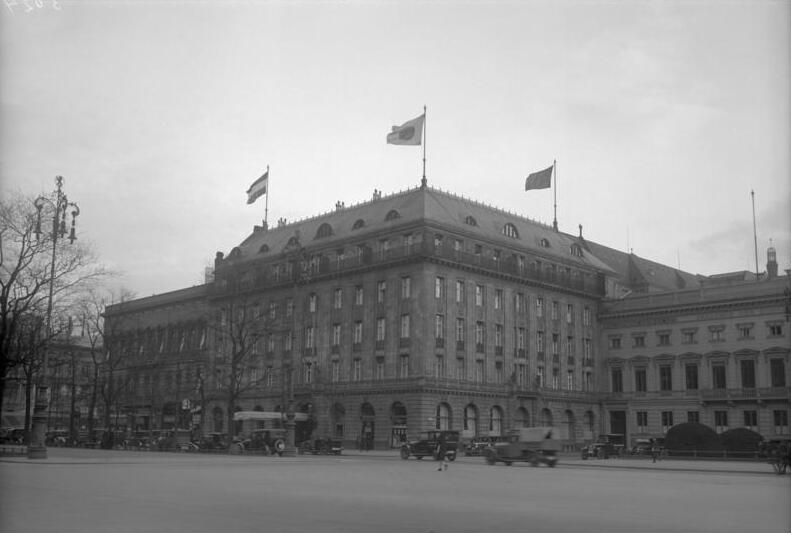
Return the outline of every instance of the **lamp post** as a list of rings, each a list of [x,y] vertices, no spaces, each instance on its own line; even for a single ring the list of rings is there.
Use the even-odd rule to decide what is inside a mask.
[[[30,459],[47,459],[46,437],[48,418],[49,391],[48,384],[48,361],[49,341],[52,334],[52,313],[56,256],[58,240],[66,237],[66,221],[67,213],[71,208],[71,226],[68,238],[71,244],[76,240],[75,227],[75,221],[80,212],[77,204],[69,202],[63,188],[63,176],[55,176],[56,188],[53,198],[42,196],[38,197],[34,202],[37,212],[37,222],[35,230],[36,238],[40,239],[42,211],[47,209],[52,211],[52,229],[50,237],[52,242],[48,299],[46,317],[45,341],[43,347],[43,356],[36,387],[36,395],[32,420],[32,430],[26,456]]]

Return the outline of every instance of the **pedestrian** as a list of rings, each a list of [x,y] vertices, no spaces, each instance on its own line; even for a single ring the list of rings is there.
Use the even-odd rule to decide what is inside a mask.
[[[652,438],[651,443],[651,450],[652,462],[655,463],[657,462],[657,458],[659,454],[659,450],[658,446],[654,440]]]
[[[441,458],[441,462],[438,467],[437,471],[447,471],[448,467],[448,454],[444,448],[445,447],[440,447],[439,452],[439,454]]]

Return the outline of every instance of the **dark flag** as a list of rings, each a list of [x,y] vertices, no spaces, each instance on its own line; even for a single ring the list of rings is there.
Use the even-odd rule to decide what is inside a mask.
[[[540,189],[550,188],[551,184],[551,180],[554,167],[554,163],[553,165],[541,171],[530,174],[527,178],[525,184],[525,190]]]

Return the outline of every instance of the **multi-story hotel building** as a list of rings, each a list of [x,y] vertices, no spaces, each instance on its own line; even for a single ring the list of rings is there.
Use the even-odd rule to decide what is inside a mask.
[[[232,341],[221,328],[242,309],[259,335],[240,375],[246,386],[232,410],[280,411],[292,397],[297,410],[307,413],[317,436],[330,436],[387,447],[426,429],[459,429],[465,437],[500,434],[513,427],[554,424],[570,449],[604,431],[636,435],[662,433],[660,413],[673,412],[677,422],[696,409],[702,422],[714,424],[715,413],[734,402],[729,427],[740,425],[736,411],[755,411],[755,428],[763,433],[775,431],[789,407],[787,277],[725,285],[588,241],[581,232],[574,236],[518,215],[424,186],[348,207],[338,204],[333,212],[274,228],[258,227],[227,255],[217,252],[213,280],[201,286],[111,306],[106,313],[112,357],[124,358],[115,380],[129,392],[118,407],[131,427],[164,427],[189,417],[205,432],[228,432],[225,387]],[[712,367],[727,359],[725,391],[711,385]],[[682,385],[689,361],[699,365],[697,388]],[[744,361],[754,361],[754,383],[738,381],[747,371]],[[748,322],[754,329],[748,340],[734,337]],[[692,328],[697,332],[697,345],[683,344]],[[665,390],[666,366],[671,365],[671,389]],[[724,341],[708,344],[717,327]]]

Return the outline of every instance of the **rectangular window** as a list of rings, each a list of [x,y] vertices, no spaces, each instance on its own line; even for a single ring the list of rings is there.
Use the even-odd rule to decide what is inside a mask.
[[[483,306],[484,302],[484,287],[481,285],[476,285],[475,288],[475,305],[479,307]]]
[[[644,335],[637,335],[633,337],[633,343],[634,347],[639,348],[641,348],[645,346],[645,339]]]
[[[516,328],[516,346],[518,350],[524,350],[525,348],[526,335],[525,334],[525,328],[521,327]]]
[[[713,326],[709,328],[710,334],[710,342],[720,342],[724,341],[723,326]]]
[[[672,391],[672,365],[659,365],[660,375],[660,391]]]
[[[495,361],[495,375],[496,383],[501,384],[504,382],[504,369],[502,361]]]
[[[475,373],[475,383],[484,383],[484,361],[480,360],[476,360]]]
[[[436,251],[441,251],[443,244],[443,236],[438,234],[435,234],[434,239],[434,247]]]
[[[744,418],[744,427],[745,427],[754,431],[757,429],[757,411],[753,410],[746,410],[743,412]]]
[[[399,374],[399,378],[405,378],[409,377],[409,355],[400,355]]]
[[[464,342],[465,338],[465,319],[461,318],[457,318],[456,323],[456,341]]]
[[[444,278],[440,277],[435,277],[435,298],[439,299],[444,298]]]
[[[339,382],[340,378],[340,360],[333,360],[331,368],[331,382],[335,383]]]
[[[566,386],[567,390],[571,390],[571,391],[575,390],[575,383],[574,374],[573,370],[567,370],[567,381]]]
[[[661,416],[662,432],[665,433],[673,426],[673,411],[662,411]]]
[[[786,387],[785,363],[783,359],[774,358],[770,360],[770,380],[772,387]]]
[[[768,333],[770,337],[783,337],[783,328],[781,323],[773,323],[768,325]]]
[[[389,241],[386,239],[384,239],[379,241],[379,255],[381,260],[383,260],[387,258],[387,253],[389,249]]]
[[[556,390],[559,389],[559,369],[557,368],[553,368],[552,371],[552,388]]]
[[[277,306],[276,302],[270,302],[269,305],[269,318],[273,320],[276,319],[277,313]]]
[[[455,298],[457,303],[464,303],[464,281],[460,280],[457,280],[455,286],[456,287],[455,294]]]
[[[726,368],[724,364],[718,364],[716,365],[712,365],[712,389],[726,389]]]
[[[571,304],[567,304],[566,311],[566,322],[567,324],[571,324],[573,320],[574,308],[575,307]]]
[[[272,387],[274,383],[273,367],[271,366],[267,366],[266,370],[265,379],[267,388],[268,387]]]
[[[354,381],[362,381],[362,363],[360,359],[353,359],[352,375]]]
[[[342,307],[342,298],[343,292],[341,288],[337,288],[336,290],[335,288],[333,302],[334,309],[341,309]]]
[[[698,364],[685,364],[685,380],[686,390],[698,390]]]
[[[378,380],[383,380],[385,377],[385,364],[383,359],[380,358],[376,360],[376,372],[375,379]]]
[[[648,411],[636,411],[636,424],[638,429],[638,433],[646,433],[648,430]]]
[[[495,347],[497,347],[502,348],[503,344],[503,325],[501,324],[496,324],[495,327]]]
[[[610,342],[610,348],[613,349],[619,349],[621,346],[621,338],[616,336],[612,337],[611,336],[609,340]]]
[[[536,383],[537,387],[544,387],[545,380],[544,375],[544,369],[542,366],[538,366],[536,370]]]
[[[308,384],[312,383],[313,367],[313,366],[311,362],[306,362],[303,367],[304,371],[304,376],[303,374],[304,382],[304,383]]]
[[[663,333],[658,333],[658,345],[661,346],[669,346],[670,344],[670,333],[662,332]]]
[[[435,339],[444,339],[445,335],[445,322],[444,315],[438,314],[435,317]]]
[[[586,327],[591,325],[591,311],[589,307],[585,306],[583,309],[583,326],[587,326]]]
[[[482,353],[484,352],[485,336],[485,326],[483,322],[479,321],[476,324],[475,334],[476,350],[477,352]]]
[[[544,301],[543,297],[537,297],[536,300],[536,316],[540,318],[541,317],[543,317],[543,313]]]
[[[774,410],[773,412],[774,434],[788,434],[788,414],[787,410]]]
[[[496,289],[495,291],[494,306],[495,309],[502,309],[503,292],[502,289]]]
[[[554,320],[558,320],[559,312],[559,303],[556,301],[552,301],[551,314],[551,319]]]
[[[552,337],[552,355],[556,357],[559,353],[559,335],[553,332]]]
[[[435,362],[434,371],[435,377],[440,378],[445,376],[445,368],[444,357],[441,355],[437,355],[435,358]]]
[[[591,339],[587,338],[583,339],[583,356],[584,358],[589,360],[591,357],[592,352],[591,351]]]
[[[639,393],[643,393],[647,392],[647,374],[645,368],[636,368],[635,371],[635,391]]]
[[[695,334],[696,336],[696,330],[682,330],[682,344],[692,344],[696,343]]]
[[[314,313],[317,311],[317,294],[313,293],[309,295],[309,312]]]
[[[411,296],[411,278],[407,276],[401,278],[401,299],[409,299]]]
[[[364,305],[363,304],[363,298],[364,294],[363,287],[359,285],[355,287],[355,305],[360,306]]]
[[[377,303],[384,303],[386,298],[386,281],[379,281],[377,285]]]
[[[401,315],[400,330],[400,338],[405,339],[410,337],[410,315],[408,314]]]
[[[700,423],[700,415],[699,411],[687,411],[687,422],[690,423]]]
[[[611,392],[616,393],[623,393],[622,370],[619,368],[612,368],[611,371]]]
[[[286,317],[289,318],[293,316],[294,312],[294,303],[292,298],[288,298],[286,301]]]
[[[736,326],[738,330],[739,339],[743,340],[752,339],[752,332],[753,324],[740,324]]]
[[[544,350],[544,332],[542,331],[537,331],[536,334],[536,346],[537,352],[543,354]]]
[[[718,434],[728,430],[728,412],[723,410],[714,411],[715,425],[715,430]]]
[[[337,323],[333,324],[332,335],[332,344],[335,346],[339,346],[341,343],[341,324]]]
[[[742,388],[755,388],[755,364],[753,360],[742,360],[740,363]]]
[[[353,340],[354,344],[361,344],[363,341],[363,321],[356,321],[354,325],[353,336]]]
[[[385,340],[386,330],[386,320],[383,316],[377,319],[376,326],[376,341],[381,342]]]
[[[519,292],[515,294],[514,301],[515,312],[519,313],[523,313],[525,310],[525,298],[523,293]]]

